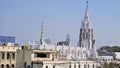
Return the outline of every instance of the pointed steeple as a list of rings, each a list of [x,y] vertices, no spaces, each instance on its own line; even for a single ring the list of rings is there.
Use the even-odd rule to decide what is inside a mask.
[[[90,21],[90,19],[88,9],[88,2],[89,4],[88,0],[86,0],[86,9],[84,18],[83,22],[84,26],[83,28],[92,28]]]
[[[93,30],[91,24],[91,22],[89,18],[88,7],[88,0],[86,0],[86,8],[85,13],[84,20],[82,20],[80,32],[79,37],[79,46],[82,47],[86,48],[87,52],[86,53],[86,57],[89,58],[93,59],[94,57],[94,52],[93,54],[95,41],[93,37]]]
[[[40,44],[43,45],[44,45],[44,22],[42,20],[41,32]]]
[[[88,9],[88,0],[86,2],[86,10],[84,19],[88,19],[89,18]]]

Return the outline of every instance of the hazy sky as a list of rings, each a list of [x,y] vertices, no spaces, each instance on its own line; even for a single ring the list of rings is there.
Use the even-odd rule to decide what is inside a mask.
[[[47,39],[51,39],[52,43],[56,43],[58,41],[62,41],[66,39],[66,35],[69,34],[70,34],[71,44],[76,46],[79,38],[79,32],[81,25],[81,21],[84,17],[86,4],[85,0],[0,0],[0,35],[11,36],[15,36],[16,38],[16,42],[21,44],[22,45],[26,44],[29,41],[39,41],[40,37],[41,27],[42,19],[44,22],[45,34],[45,38]],[[90,19],[91,19],[94,31],[94,37],[96,41],[96,47],[99,47],[105,45],[120,45],[120,0],[89,0],[89,11]]]

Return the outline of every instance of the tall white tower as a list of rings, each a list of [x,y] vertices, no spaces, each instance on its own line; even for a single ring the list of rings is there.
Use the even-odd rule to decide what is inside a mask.
[[[88,1],[86,1],[86,9],[85,13],[84,20],[82,20],[80,32],[79,37],[79,46],[82,47],[86,48],[88,52],[87,51],[87,55],[86,53],[87,57],[91,57],[90,56],[92,57],[93,56],[92,52],[94,49],[94,45],[95,41],[93,37],[93,31],[90,20],[88,12]]]
[[[40,43],[42,45],[44,45],[44,23],[42,22],[41,30],[41,34]]]

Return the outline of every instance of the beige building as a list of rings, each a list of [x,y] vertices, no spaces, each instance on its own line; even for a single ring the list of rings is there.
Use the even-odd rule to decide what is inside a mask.
[[[17,49],[21,49],[22,48],[18,46],[20,45],[13,43],[1,43],[0,46],[0,68],[15,68],[16,66],[16,57]]]
[[[36,50],[31,49],[27,50],[18,50],[17,57],[17,59],[16,64],[17,68],[96,68],[96,62],[91,60],[74,60],[76,59],[72,60],[59,60],[58,57],[59,59],[58,53],[60,53],[56,51],[44,50]]]

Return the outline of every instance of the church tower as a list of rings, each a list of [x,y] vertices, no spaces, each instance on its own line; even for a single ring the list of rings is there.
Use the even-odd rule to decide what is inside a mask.
[[[41,30],[41,34],[40,43],[42,45],[44,45],[44,23],[42,22]]]
[[[93,31],[92,27],[89,16],[88,11],[88,1],[86,1],[86,9],[84,18],[81,23],[81,25],[79,37],[79,47],[81,47],[82,49],[82,47],[87,49],[88,50],[93,51],[94,49],[94,45],[95,41],[93,37]]]

